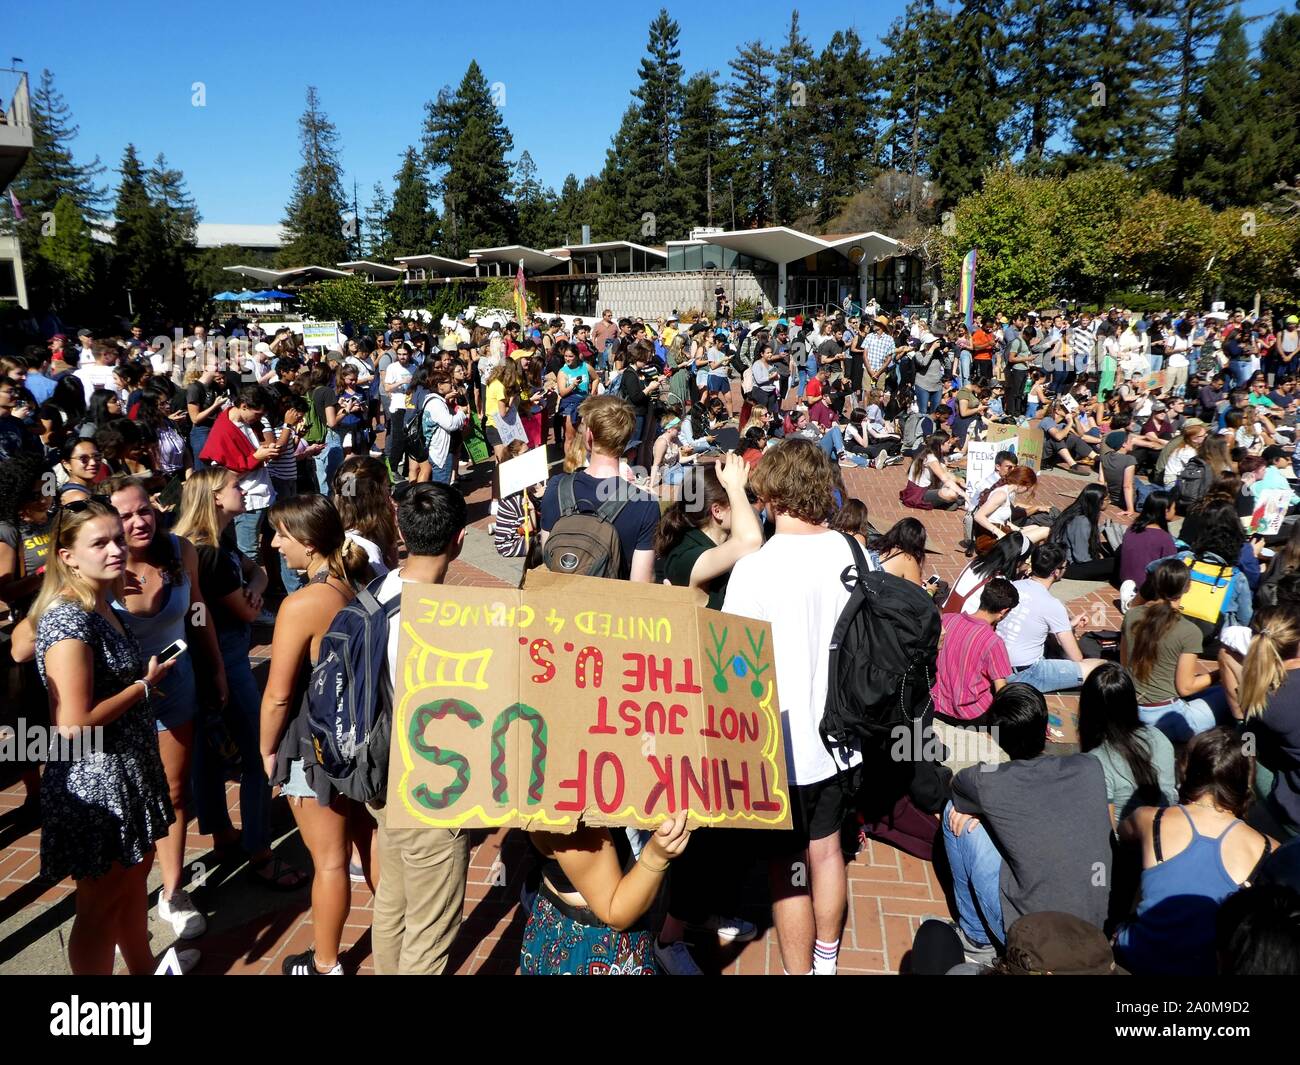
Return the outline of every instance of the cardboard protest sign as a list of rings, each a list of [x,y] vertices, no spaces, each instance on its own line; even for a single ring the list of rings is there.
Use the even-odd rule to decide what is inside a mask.
[[[995,423],[989,426],[985,434],[985,442],[998,444],[997,451],[1008,450],[1016,454],[1019,465],[1026,467],[1037,473],[1041,470],[1044,436],[1040,429],[1029,427],[1019,427],[1013,424]]]
[[[1251,531],[1253,535],[1273,536],[1280,532],[1290,504],[1292,493],[1290,488],[1262,490],[1256,498],[1250,524]]]
[[[968,440],[966,456],[966,486],[973,491],[983,484],[994,471],[996,454],[1004,448],[997,442]]]
[[[1144,387],[1153,394],[1158,394],[1163,392],[1165,387],[1166,375],[1164,371],[1154,371],[1145,375],[1143,382]]]
[[[403,591],[393,714],[387,817],[389,828],[517,826],[566,833],[585,823],[653,827],[684,807],[695,824],[753,828],[790,827],[789,789],[769,625],[705,609],[699,592],[662,585],[636,584],[532,571],[523,590],[407,584]]]

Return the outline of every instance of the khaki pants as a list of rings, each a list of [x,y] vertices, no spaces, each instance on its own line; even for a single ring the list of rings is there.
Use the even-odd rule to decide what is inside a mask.
[[[385,809],[372,810],[378,823],[380,882],[374,905],[372,944],[377,975],[440,975],[446,968],[450,948],[461,924],[469,859],[468,832],[429,828],[387,830]]]

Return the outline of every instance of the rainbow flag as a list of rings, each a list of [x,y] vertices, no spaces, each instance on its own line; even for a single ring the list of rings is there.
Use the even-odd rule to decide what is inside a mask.
[[[967,328],[973,333],[974,327],[975,283],[977,253],[975,249],[971,249],[964,258],[962,263],[959,296],[959,311],[964,314]]]
[[[513,295],[516,319],[522,330],[524,329],[527,306],[527,298],[523,262],[522,258],[518,267]]]

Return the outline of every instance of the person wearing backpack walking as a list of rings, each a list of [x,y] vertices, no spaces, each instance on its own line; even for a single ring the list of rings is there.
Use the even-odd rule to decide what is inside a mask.
[[[388,830],[385,820],[386,772],[369,807],[378,825],[377,859],[383,873],[376,892],[371,936],[376,972],[380,975],[439,975],[445,971],[451,945],[460,927],[469,859],[469,831],[462,829],[413,828]],[[449,567],[461,550],[467,521],[465,500],[458,491],[443,483],[434,482],[411,487],[400,502],[397,519],[408,554],[402,565],[371,586],[371,593],[387,614],[386,658],[378,672],[385,678],[376,714],[391,714],[396,681],[402,587],[404,583],[443,584]],[[387,744],[376,755],[386,764]]]
[[[627,482],[620,474],[619,461],[629,446],[637,419],[632,407],[622,399],[608,394],[587,398],[579,408],[580,432],[588,457],[587,469],[553,477],[548,483],[541,504],[541,543],[546,566],[555,571],[649,583],[653,581],[655,533],[660,513],[658,500]]]
[[[841,828],[860,787],[862,755],[858,745],[827,748],[819,732],[828,695],[829,645],[851,593],[840,576],[856,564],[849,538],[824,526],[835,510],[835,469],[819,447],[806,439],[791,438],[766,452],[750,476],[750,487],[770,517],[775,518],[775,533],[759,551],[738,559],[731,571],[723,611],[770,622],[776,657],[778,696],[787,736],[793,829],[770,834],[767,844],[773,915],[784,970],[791,974],[834,974],[847,905],[847,875],[840,842]]]
[[[260,751],[269,780],[290,800],[290,808],[313,861],[312,902],[313,947],[283,960],[284,975],[343,975],[338,949],[351,901],[351,882],[348,875],[349,841],[357,843],[364,873],[373,891],[378,879],[378,867],[373,858],[374,822],[363,805],[340,794],[325,774],[317,755],[306,712],[309,683],[325,637],[338,613],[354,599],[357,589],[372,577],[363,548],[346,540],[342,520],[326,496],[304,495],[276,503],[270,510],[275,545],[292,568],[305,572],[308,584],[283,600],[276,619],[270,667],[260,709]]]

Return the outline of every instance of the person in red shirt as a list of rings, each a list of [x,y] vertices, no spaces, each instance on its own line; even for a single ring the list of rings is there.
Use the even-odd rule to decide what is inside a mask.
[[[994,696],[1006,683],[1012,669],[1005,643],[995,628],[1019,602],[1019,593],[1011,581],[999,576],[989,581],[981,591],[978,609],[972,615],[960,612],[945,614],[942,620],[943,631],[932,694],[936,719],[964,727],[975,727],[981,724]]]
[[[995,323],[989,315],[981,318],[979,327],[972,336],[972,380],[987,384],[993,377],[993,353],[997,344]]]

